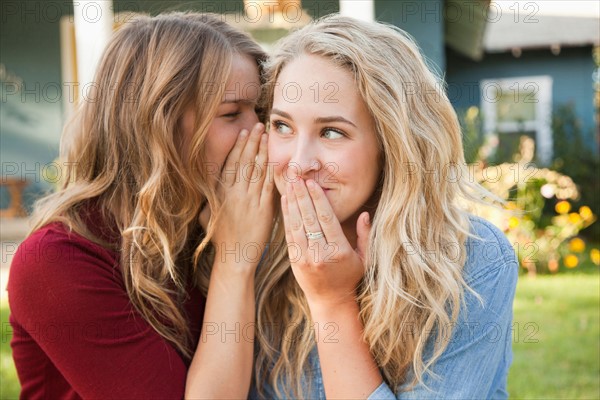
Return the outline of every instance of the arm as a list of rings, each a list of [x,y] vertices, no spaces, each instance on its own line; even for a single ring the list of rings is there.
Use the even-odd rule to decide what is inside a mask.
[[[243,271],[231,273],[235,265],[216,263],[211,276],[204,318],[203,329],[198,346],[188,373],[188,382],[186,389],[186,398],[246,398],[249,389],[253,362],[254,324],[255,320],[254,297],[254,268],[247,268]]]
[[[189,370],[186,388],[186,398],[246,398],[249,392],[253,363],[255,309],[254,276],[261,253],[251,260],[246,258],[252,256],[246,251],[248,247],[258,244],[262,252],[271,229],[273,214],[272,200],[273,180],[267,172],[258,179],[252,179],[248,182],[242,174],[248,164],[253,163],[258,150],[257,163],[263,167],[261,171],[270,171],[266,168],[267,156],[266,135],[262,134],[264,127],[259,123],[248,137],[241,136],[227,159],[225,170],[231,172],[224,176],[223,190],[224,204],[215,223],[217,230],[211,240],[217,250],[210,280],[204,317],[203,332]],[[230,173],[236,169],[238,173]]]
[[[292,263],[292,270],[307,299],[317,334],[317,346],[327,398],[365,398],[381,384],[382,377],[366,343],[362,339],[363,327],[358,317],[359,307],[355,300],[355,289],[364,272],[363,257],[368,239],[369,229],[368,214],[362,213],[357,221],[358,245],[357,251],[351,247],[322,189],[312,181],[308,181],[306,185],[301,181],[289,185],[285,196],[281,196],[287,243],[294,243],[301,253]],[[321,238],[307,240],[306,232],[321,232],[325,235]]]
[[[363,327],[358,317],[359,309],[358,304],[353,301],[333,307],[320,307],[315,304],[310,306],[313,320],[315,325],[317,338],[317,346],[327,398],[366,398],[382,383],[382,378],[376,363],[371,354],[367,343],[362,340]]]

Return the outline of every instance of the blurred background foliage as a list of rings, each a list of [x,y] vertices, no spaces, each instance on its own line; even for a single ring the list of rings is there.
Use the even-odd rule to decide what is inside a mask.
[[[528,275],[551,274],[573,270],[596,272],[600,263],[600,224],[595,223],[600,211],[600,158],[586,142],[572,104],[558,105],[553,115],[553,160],[547,168],[539,167],[535,155],[535,142],[529,135],[521,135],[511,158],[497,152],[498,139],[493,136],[485,136],[482,132],[482,116],[476,106],[459,113],[464,135],[465,157],[476,179],[491,192],[505,201],[504,207],[477,207],[477,212],[494,223],[503,230],[515,248],[522,268]]]

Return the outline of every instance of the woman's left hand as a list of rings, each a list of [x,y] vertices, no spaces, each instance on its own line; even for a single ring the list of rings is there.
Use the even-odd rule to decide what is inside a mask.
[[[357,249],[352,248],[322,188],[312,180],[305,182],[299,178],[294,183],[288,182],[286,193],[281,199],[287,245],[292,268],[295,278],[304,292],[310,307],[333,307],[355,300],[355,290],[364,274],[365,268],[364,260],[371,226],[368,213],[364,212],[357,218]]]

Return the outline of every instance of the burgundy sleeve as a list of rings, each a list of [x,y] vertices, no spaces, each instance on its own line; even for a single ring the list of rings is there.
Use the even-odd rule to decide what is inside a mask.
[[[16,253],[11,267],[8,287],[11,316],[21,327],[29,333],[75,391],[84,398],[183,398],[187,369],[182,359],[175,349],[150,326],[132,306],[125,290],[115,254],[74,234],[69,235],[60,229],[42,228],[23,242]]]

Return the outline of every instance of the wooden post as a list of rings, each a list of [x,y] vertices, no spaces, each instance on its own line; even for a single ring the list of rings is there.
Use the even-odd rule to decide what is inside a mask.
[[[5,218],[13,218],[26,216],[26,212],[23,203],[23,196],[22,196],[24,188],[28,185],[27,181],[20,179],[3,177],[1,181],[0,186],[6,187],[10,196],[10,203],[8,208],[0,210],[0,217]]]

